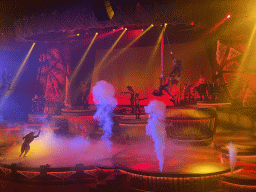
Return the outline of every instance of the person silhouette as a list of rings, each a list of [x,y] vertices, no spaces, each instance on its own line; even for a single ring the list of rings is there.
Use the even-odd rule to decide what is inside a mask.
[[[134,104],[135,100],[135,93],[132,87],[131,86],[127,86],[128,92],[123,92],[121,93],[130,94],[130,99],[131,113],[134,114],[135,114],[135,102]]]
[[[39,137],[39,135],[41,131],[40,129],[38,133],[35,137],[34,133],[35,134],[34,132],[31,132],[24,137],[23,136],[24,143],[22,145],[21,149],[21,153],[19,157],[21,157],[24,152],[24,156],[22,157],[26,157],[26,154],[29,152],[30,148],[30,144],[35,138]]]
[[[140,119],[141,111],[139,102],[142,100],[148,99],[148,97],[146,98],[139,98],[139,93],[136,93],[135,96],[135,101],[134,99],[135,107],[135,111],[136,119]]]

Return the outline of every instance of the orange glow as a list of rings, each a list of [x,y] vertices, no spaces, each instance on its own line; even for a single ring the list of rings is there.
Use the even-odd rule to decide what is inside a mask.
[[[203,164],[192,164],[188,169],[189,172],[191,173],[200,174],[204,174],[220,172],[227,170],[227,167],[225,166],[221,166],[220,164],[212,163],[207,163]]]

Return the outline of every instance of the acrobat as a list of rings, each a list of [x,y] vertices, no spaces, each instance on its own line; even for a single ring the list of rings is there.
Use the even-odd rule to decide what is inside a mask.
[[[170,74],[168,78],[166,80],[165,84],[162,83],[162,78],[161,81],[159,89],[153,91],[153,95],[156,96],[162,96],[163,94],[163,90],[167,92],[171,97],[169,100],[173,102],[175,101],[175,98],[168,89],[170,81],[173,84],[171,85],[178,84],[179,80],[180,80],[180,76],[182,68],[182,61],[178,59],[174,59],[172,51],[171,54],[173,61],[173,69]]]

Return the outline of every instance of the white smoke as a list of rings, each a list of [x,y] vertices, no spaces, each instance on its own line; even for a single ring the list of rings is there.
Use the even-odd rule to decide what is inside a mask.
[[[232,174],[235,168],[235,164],[237,159],[237,149],[236,145],[231,142],[226,146],[229,150],[229,153],[230,165],[231,170]]]
[[[102,81],[97,82],[92,91],[93,95],[93,100],[97,107],[97,110],[94,116],[94,119],[96,119],[99,121],[99,125],[100,125],[104,132],[104,135],[100,138],[107,143],[108,149],[110,149],[111,141],[109,140],[112,135],[112,127],[114,123],[112,122],[113,111],[117,104],[117,102],[115,98],[114,99],[115,89],[112,84],[102,80]]]
[[[164,161],[163,153],[165,148],[166,133],[165,126],[165,122],[164,122],[166,106],[163,102],[155,100],[152,100],[149,105],[145,107],[145,112],[150,116],[148,120],[148,123],[146,127],[146,134],[152,137],[152,138],[154,142],[155,151],[159,162],[159,168],[161,172],[162,172]]]
[[[103,159],[112,157],[113,153],[117,152],[120,149],[112,148],[111,152],[108,150],[104,142],[100,141],[95,142],[91,142],[84,138],[80,136],[74,137],[75,138],[60,137],[55,134],[53,130],[44,128],[41,132],[38,138],[35,138],[33,142],[29,145],[31,146],[30,150],[25,158],[19,158],[21,150],[21,146],[23,142],[22,138],[28,133],[32,130],[27,130],[23,133],[18,133],[19,137],[15,138],[20,140],[10,148],[6,154],[2,156],[0,160],[4,164],[10,164],[12,163],[21,164],[22,167],[38,167],[39,165],[43,165],[48,164],[52,167],[74,167],[76,164],[81,163],[85,165],[95,165],[99,161]],[[35,130],[35,134],[39,133]]]

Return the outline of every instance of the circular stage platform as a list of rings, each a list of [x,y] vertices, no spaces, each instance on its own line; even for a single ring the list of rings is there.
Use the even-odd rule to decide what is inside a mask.
[[[230,169],[228,161],[222,162],[220,154],[218,156],[216,151],[208,147],[181,146],[177,146],[173,145],[168,147],[167,151],[165,151],[164,158],[164,163],[162,173],[159,168],[158,160],[154,151],[152,153],[145,152],[138,150],[128,150],[124,152],[119,154],[113,158],[113,162],[116,167],[120,169],[124,170],[128,172],[142,175],[162,177],[196,177],[210,175],[221,174],[229,171]]]
[[[113,157],[113,164],[119,169],[130,176],[132,189],[133,188],[140,190],[149,191],[207,191],[215,190],[219,185],[220,178],[226,173],[230,172],[229,162],[227,161],[222,162],[220,153],[206,146],[200,146],[200,147],[185,145],[175,145],[170,142],[164,154],[164,163],[162,173],[159,169],[158,161],[154,149],[150,148],[150,145],[131,150],[127,150]]]
[[[178,145],[168,142],[164,154],[164,163],[163,172],[159,171],[158,161],[155,154],[152,141],[149,141],[135,145],[123,147],[120,151],[115,153],[112,157],[100,159],[94,162],[87,161],[68,167],[53,167],[48,164],[40,165],[33,167],[29,166],[29,158],[24,158],[22,163],[4,164],[4,159],[0,165],[0,177],[12,181],[26,183],[36,185],[61,185],[74,184],[85,185],[92,183],[96,189],[100,180],[105,180],[102,178],[111,178],[113,180],[106,182],[114,184],[116,180],[121,179],[123,183],[129,183],[131,189],[151,191],[180,191],[180,189],[194,191],[208,191],[216,189],[219,187],[220,178],[225,174],[230,171],[228,161],[221,162],[220,153],[208,146],[200,146]],[[103,187],[107,187],[106,183]],[[26,160],[27,164],[24,163]]]

